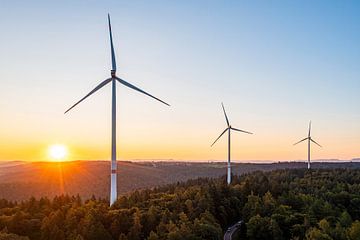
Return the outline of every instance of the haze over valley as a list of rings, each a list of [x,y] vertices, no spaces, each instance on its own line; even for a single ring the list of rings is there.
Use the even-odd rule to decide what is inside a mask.
[[[75,195],[79,194],[84,199],[88,199],[94,196],[102,198],[108,198],[110,179],[109,173],[110,165],[110,161],[79,161],[55,163],[51,162],[32,162],[10,161],[0,163],[0,199],[3,198],[10,200],[26,200],[33,196],[37,198],[43,197],[47,197],[51,198],[55,196],[64,194]],[[118,187],[119,195],[123,195],[137,189],[151,188],[165,185],[171,183],[182,182],[189,179],[204,178],[210,178],[225,177],[226,173],[226,163],[222,162],[214,162],[210,163],[202,162],[180,162],[166,161],[128,162],[118,161]],[[280,163],[232,163],[233,174],[237,175],[258,170],[267,171],[279,169],[306,168],[306,162],[282,162]],[[313,162],[313,168],[360,168],[360,163],[352,162],[337,161],[335,162]]]

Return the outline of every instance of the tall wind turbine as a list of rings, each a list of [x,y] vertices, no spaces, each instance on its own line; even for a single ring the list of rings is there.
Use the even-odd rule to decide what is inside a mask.
[[[295,145],[296,145],[306,140],[308,140],[308,165],[308,169],[310,169],[311,151],[311,142],[312,142],[321,147],[322,147],[321,145],[316,142],[316,141],[312,139],[311,134],[311,120],[309,123],[308,137],[305,138],[294,144]]]
[[[112,32],[111,27],[110,16],[108,13],[108,21],[109,33],[111,52],[112,70],[111,68],[111,77],[103,81],[98,85],[84,97],[77,102],[64,113],[68,112],[81,102],[94,93],[109,83],[113,84],[112,85],[112,110],[111,115],[112,113],[112,122],[111,124],[112,128],[111,147],[111,180],[110,201],[110,206],[116,201],[117,197],[117,174],[116,151],[116,83],[118,82],[125,86],[144,94],[152,98],[157,100],[166,105],[170,106],[169,104],[159,99],[135,86],[124,80],[116,76],[116,64],[115,53],[113,43]]]
[[[212,146],[216,143],[218,139],[220,139],[222,135],[226,132],[228,132],[228,157],[227,174],[227,183],[230,184],[231,182],[231,165],[230,161],[231,157],[230,156],[231,144],[231,140],[230,133],[231,135],[231,130],[237,131],[249,134],[253,134],[253,133],[246,131],[234,128],[230,125],[225,109],[223,104],[222,102],[222,107],[225,117],[227,125],[227,127],[213,143],[211,146]]]

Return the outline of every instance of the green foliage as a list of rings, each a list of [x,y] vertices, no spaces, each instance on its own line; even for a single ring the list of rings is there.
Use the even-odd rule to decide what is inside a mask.
[[[360,240],[360,223],[357,219],[351,226],[348,232],[349,238],[352,240]]]
[[[306,235],[306,240],[332,240],[332,239],[328,234],[324,233],[320,230],[316,228],[311,228],[313,229],[310,229]]]
[[[259,239],[272,239],[272,233],[271,229],[270,218],[268,217],[261,217],[260,215],[256,215],[256,216],[251,217],[247,224],[247,235],[250,240]]]
[[[223,239],[224,231],[231,225],[242,219],[245,230],[237,235],[242,239],[272,239],[277,240],[294,239],[315,239],[360,240],[360,170],[337,169],[333,170],[313,170],[296,169],[292,170],[278,170],[270,172],[256,172],[240,176],[234,176],[232,185],[228,186],[223,178],[215,179],[197,179],[147,190],[137,191],[122,197],[110,208],[107,201],[95,197],[83,202],[79,196],[59,196],[52,199],[42,198],[38,200],[34,198],[18,203],[0,199],[0,239],[29,240],[94,240],[98,239],[111,240],[178,240],[182,239],[201,240],[214,240]]]

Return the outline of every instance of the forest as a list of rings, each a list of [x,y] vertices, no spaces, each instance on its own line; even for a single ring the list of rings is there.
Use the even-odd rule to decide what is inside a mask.
[[[330,239],[349,240],[360,239],[360,169],[318,169],[314,170],[292,169],[266,172],[259,171],[238,176],[233,176],[233,182],[229,187],[225,181],[225,177],[215,178],[201,178],[155,188],[137,191],[121,196],[113,206],[109,208],[107,199],[92,198],[84,200],[79,196],[61,195],[52,199],[42,198],[16,202],[4,199],[0,199],[0,240],[124,240],[158,240],[203,239],[210,240],[223,239],[223,235],[229,226],[241,220],[245,223],[235,239],[274,239],[278,240],[289,239],[298,240],[303,239],[326,240]]]

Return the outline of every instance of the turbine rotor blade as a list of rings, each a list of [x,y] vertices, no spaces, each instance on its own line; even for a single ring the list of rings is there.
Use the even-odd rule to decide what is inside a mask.
[[[223,104],[222,102],[222,106],[224,114],[226,119],[227,124],[228,128],[230,126],[228,118]]]
[[[124,80],[117,77],[115,79],[119,81],[122,84],[130,88],[135,90],[148,96],[168,106],[170,106],[169,104],[154,96],[148,93],[133,85]]]
[[[311,141],[320,147],[323,147],[315,141],[311,138],[310,137],[310,141]]]
[[[312,136],[311,135],[311,120],[309,123],[309,126],[308,137]]]
[[[111,51],[112,67],[112,71],[116,71],[116,64],[115,53],[113,45],[112,31],[111,27],[110,16],[108,13],[108,19],[109,33],[110,37]]]
[[[112,81],[112,78],[108,78],[110,79],[107,79],[102,82],[91,91],[84,97],[81,99],[67,110],[64,114],[66,114],[68,112],[81,102],[94,93],[110,82]]]
[[[221,136],[230,128],[226,128],[220,135],[212,144],[211,147],[218,141],[219,138],[220,140]]]
[[[231,127],[230,128],[230,129],[241,132],[249,134],[253,134],[253,133],[246,131],[238,129]]]
[[[305,138],[294,144],[292,145],[296,145],[310,138],[307,138],[309,137]]]

